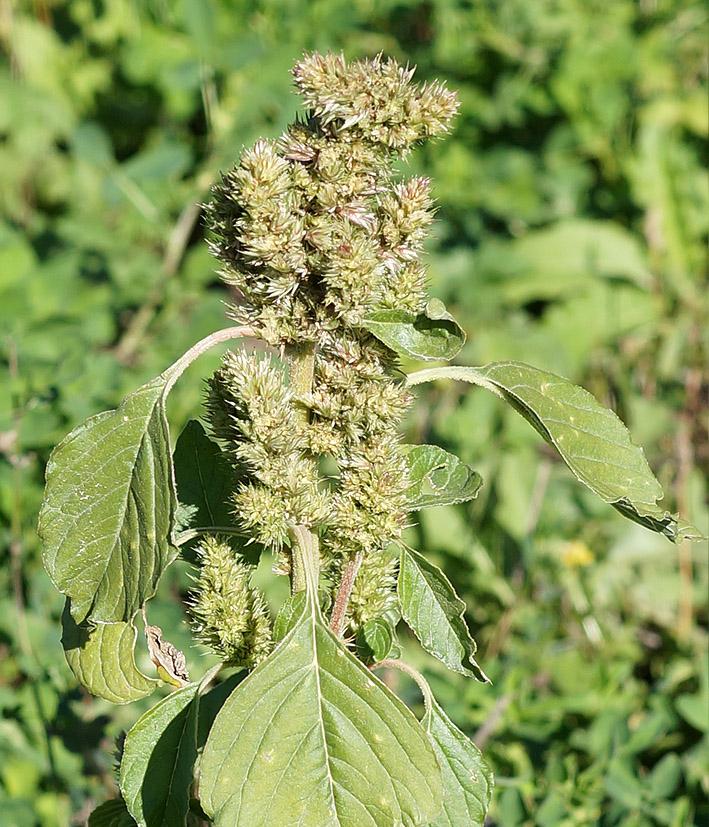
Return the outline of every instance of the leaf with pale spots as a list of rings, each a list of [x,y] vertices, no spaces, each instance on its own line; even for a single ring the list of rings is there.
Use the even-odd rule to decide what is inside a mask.
[[[460,503],[475,498],[482,484],[481,476],[457,457],[434,445],[404,445],[403,449],[408,467],[410,486],[407,492],[406,509],[413,511],[428,507]]]
[[[72,617],[67,600],[62,617],[62,643],[67,661],[76,678],[89,692],[117,704],[132,702],[152,693],[158,685],[157,681],[146,676],[137,668],[134,658],[134,648],[138,632],[132,623],[123,622],[95,625],[85,622],[78,626]]]
[[[663,496],[662,488],[650,469],[642,449],[633,443],[629,433],[615,413],[601,405],[589,392],[554,374],[517,362],[500,362],[481,367],[447,367],[421,371],[411,375],[408,380],[411,385],[430,380],[448,378],[464,381],[484,387],[500,396],[525,418],[558,453],[577,478],[626,517],[677,542],[686,539],[698,539],[702,536],[695,528],[657,504]]]
[[[422,722],[432,742],[442,773],[444,795],[442,810],[429,827],[459,827],[464,824],[473,827],[482,827],[485,821],[493,786],[492,772],[483,759],[480,751],[448,718],[433,697],[426,697],[426,713]]]
[[[200,790],[202,805],[218,827],[267,827],[290,824],[308,827],[410,827],[429,824],[438,813],[442,804],[441,777],[434,751],[421,725],[401,702],[349,652],[325,624],[315,598],[315,586],[309,580],[306,607],[273,654],[241,683],[220,711],[206,743],[201,766]]]
[[[459,352],[465,342],[466,335],[439,299],[430,299],[425,312],[417,315],[409,311],[393,309],[375,311],[364,320],[363,326],[387,346],[398,354],[422,361],[438,361],[451,359]]]
[[[403,618],[415,634],[425,649],[452,670],[485,682],[489,681],[473,658],[477,647],[462,616],[466,606],[455,592],[450,582],[441,570],[413,549],[402,547],[398,584],[398,594]]]
[[[170,373],[166,372],[124,399],[119,408],[90,418],[67,436],[52,453],[47,468],[47,485],[39,522],[39,533],[44,545],[43,559],[49,575],[59,590],[70,598],[72,615],[79,624],[86,618],[103,623],[129,622],[143,603],[154,594],[161,574],[175,556],[171,535],[176,505],[168,427],[165,412],[165,394]]]

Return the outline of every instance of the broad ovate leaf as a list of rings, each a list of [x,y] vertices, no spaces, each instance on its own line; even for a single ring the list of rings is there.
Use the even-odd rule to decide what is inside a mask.
[[[408,378],[409,385],[435,379],[449,378],[464,381],[487,388],[505,400],[536,428],[542,437],[553,446],[577,478],[626,517],[677,542],[686,539],[698,539],[702,536],[695,528],[658,505],[663,496],[662,488],[652,473],[641,448],[633,443],[629,433],[615,413],[601,405],[589,392],[561,377],[519,362],[500,362],[481,367],[447,367],[417,372]]]
[[[129,703],[151,694],[158,685],[157,681],[144,675],[135,664],[134,653],[137,631],[131,622],[122,622],[94,625],[87,622],[77,625],[71,615],[67,601],[62,617],[62,643],[67,661],[76,678],[89,692],[117,704]]]
[[[483,827],[489,804],[493,786],[492,772],[484,760],[480,751],[449,719],[433,697],[429,696],[426,700],[426,713],[422,722],[431,739],[441,770],[444,794],[442,811],[431,823],[431,827],[459,827],[463,825],[471,827]]]
[[[466,336],[453,317],[449,314],[440,300],[432,299],[428,304],[425,312],[418,315],[405,310],[389,309],[372,312],[362,323],[365,328],[396,353],[416,360],[429,361],[449,360],[457,354],[465,343]]]
[[[199,687],[198,683],[192,683],[168,695],[141,717],[126,736],[120,770],[120,788],[128,810],[140,827],[178,827],[184,825],[189,807],[189,795],[197,753],[197,737],[198,705],[195,701]]]
[[[426,733],[410,711],[345,648],[324,622],[316,601],[316,587],[309,581],[307,601],[299,618],[275,651],[238,686],[219,713],[206,743],[201,765],[200,795],[203,807],[218,827],[268,827],[295,823],[301,827],[385,827],[427,825],[438,814],[442,801],[440,770]]]
[[[185,507],[190,515],[190,526],[200,528],[232,528],[233,519],[227,502],[234,486],[233,476],[219,446],[208,437],[202,425],[197,420],[190,420],[182,431],[177,441],[173,457],[178,500],[181,506]]]
[[[165,414],[166,373],[126,397],[118,409],[93,416],[69,434],[52,453],[47,468],[47,485],[39,522],[39,533],[44,545],[44,564],[52,580],[59,590],[70,598],[72,616],[79,623],[89,616],[94,621],[105,623],[129,622],[143,603],[154,594],[160,575],[176,554],[171,545],[171,532],[176,505],[167,420]]]
[[[407,509],[413,511],[428,507],[460,503],[475,498],[483,482],[480,475],[454,455],[435,445],[403,446],[407,463],[411,485],[407,493]]]
[[[485,682],[489,681],[473,658],[477,647],[462,616],[466,606],[455,592],[449,580],[440,569],[415,550],[403,546],[401,553],[401,558],[398,582],[398,594],[403,618],[428,652],[445,664],[449,669]]]

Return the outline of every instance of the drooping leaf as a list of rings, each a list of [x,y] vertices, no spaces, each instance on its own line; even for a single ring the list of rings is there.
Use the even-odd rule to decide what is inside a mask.
[[[78,626],[72,617],[67,600],[62,616],[62,643],[67,661],[77,680],[91,693],[118,704],[128,703],[151,694],[158,685],[157,681],[146,676],[137,669],[134,657],[134,649],[137,637],[137,631],[131,622],[123,622],[95,625],[85,622]]]
[[[199,683],[192,683],[168,695],[141,717],[126,736],[120,771],[120,788],[129,812],[141,827],[177,827],[184,825],[189,807],[189,794],[197,753],[197,704],[195,700],[199,687]]]
[[[434,445],[413,445],[404,447],[411,485],[407,495],[407,509],[412,511],[427,507],[460,503],[475,498],[482,484],[481,476],[457,457]]]
[[[403,618],[418,638],[425,649],[452,670],[485,682],[489,681],[473,658],[477,647],[462,616],[466,606],[456,594],[449,580],[441,570],[416,551],[402,547],[398,585],[398,592]]]
[[[519,362],[500,362],[481,367],[447,367],[418,372],[409,377],[410,385],[433,379],[448,378],[464,381],[487,388],[505,400],[536,428],[542,437],[554,447],[577,478],[626,517],[677,542],[683,539],[698,539],[702,536],[695,528],[659,506],[658,502],[663,496],[662,488],[650,469],[642,449],[633,443],[627,430],[615,413],[599,404],[589,392],[563,378]]]
[[[174,686],[182,687],[190,683],[189,675],[186,664],[184,653],[176,648],[171,642],[163,638],[163,633],[160,627],[148,624],[146,620],[144,629],[149,656],[154,664],[161,679]]]
[[[67,436],[52,453],[47,468],[47,484],[39,524],[39,533],[43,541],[45,567],[58,589],[70,598],[72,616],[79,623],[87,617],[102,623],[129,622],[143,603],[154,594],[160,575],[176,554],[170,542],[176,502],[164,399],[168,374],[164,373],[124,399],[119,408],[90,418]]]
[[[457,354],[465,343],[466,335],[439,299],[431,299],[428,304],[425,313],[416,315],[408,311],[392,309],[375,311],[364,320],[363,326],[386,345],[397,353],[417,360],[428,361],[449,360]]]
[[[395,643],[395,637],[394,630],[384,617],[377,617],[366,622],[357,630],[356,644],[359,657],[366,663],[375,663],[383,660],[389,656]]]
[[[301,827],[390,827],[428,824],[441,807],[440,772],[425,732],[406,707],[351,654],[325,624],[316,602],[316,586],[310,577],[305,610],[272,655],[243,681],[224,705],[209,736],[202,759],[200,788],[203,807],[218,827],[258,827],[280,824],[297,824]]]
[[[88,819],[88,827],[136,827],[136,822],[128,811],[125,803],[122,798],[107,800],[93,810]]]
[[[218,445],[207,436],[202,425],[197,420],[190,420],[182,431],[177,441],[174,453],[175,476],[178,502],[189,510],[191,527],[232,527],[233,521],[227,502],[233,489],[232,475]]]
[[[492,772],[484,760],[480,751],[449,719],[433,697],[426,698],[426,713],[422,722],[429,735],[441,768],[444,794],[442,811],[431,823],[431,827],[459,827],[463,825],[474,827],[482,827],[488,810],[493,784]]]

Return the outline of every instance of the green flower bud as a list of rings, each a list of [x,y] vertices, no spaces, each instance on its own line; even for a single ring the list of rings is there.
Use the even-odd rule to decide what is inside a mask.
[[[249,583],[254,568],[239,559],[229,544],[216,538],[210,537],[205,539],[198,549],[200,569],[196,588],[191,596],[190,610],[197,638],[230,665],[248,667],[255,666],[267,657],[272,648],[272,633],[268,607],[264,596]]]
[[[400,65],[392,59],[384,60],[379,56],[374,59],[347,63],[342,55],[328,55],[313,54],[298,62],[293,71],[296,84],[307,106],[324,127],[328,127],[332,134],[356,137],[381,144],[389,149],[402,152],[418,141],[445,132],[458,108],[457,97],[439,82],[419,87],[411,83],[414,70]]]
[[[383,614],[395,604],[396,583],[398,568],[397,558],[383,550],[365,557],[357,575],[350,598],[348,615],[350,620],[349,626],[352,633],[368,621]]]

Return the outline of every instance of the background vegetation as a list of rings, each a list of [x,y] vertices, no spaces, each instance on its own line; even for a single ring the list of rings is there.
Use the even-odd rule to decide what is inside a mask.
[[[411,159],[414,170],[432,176],[440,208],[429,260],[432,292],[445,300],[471,336],[461,359],[471,364],[514,357],[567,376],[616,409],[642,444],[672,503],[706,532],[709,449],[706,428],[706,245],[708,228],[706,6],[691,0],[429,0],[17,0],[0,0],[0,674],[0,811],[6,827],[83,825],[92,807],[115,792],[111,744],[141,712],[92,699],[76,687],[58,641],[62,600],[43,573],[35,527],[48,451],[69,429],[161,371],[195,340],[222,325],[224,292],[205,244],[198,205],[219,171],[260,135],[277,136],[295,112],[288,70],[304,49],[344,50],[348,57],[387,53],[418,65],[418,78],[444,77],[460,93],[462,108],[453,136]],[[445,384],[429,391],[409,424],[411,435],[447,446],[484,474],[484,492],[469,505],[423,512],[411,540],[442,564],[469,606],[468,620],[493,687],[445,674],[411,644],[411,653],[454,720],[483,747],[498,776],[491,823],[502,825],[692,825],[709,819],[709,681],[706,547],[673,547],[588,496],[548,454],[532,429],[488,394]],[[200,669],[181,611],[189,566],[170,569],[150,615]],[[169,397],[173,435],[198,411],[204,377],[218,358],[208,355]]]

